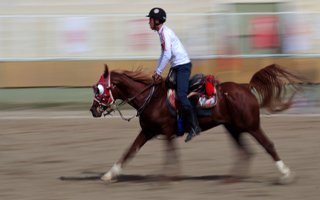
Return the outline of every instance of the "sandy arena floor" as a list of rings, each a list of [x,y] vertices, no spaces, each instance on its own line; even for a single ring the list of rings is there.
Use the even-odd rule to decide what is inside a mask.
[[[164,151],[165,147],[163,140],[155,139],[147,143],[125,169],[118,182],[109,184],[105,184],[99,180],[99,175],[109,169],[131,143],[139,131],[138,118],[129,122],[123,121],[117,117],[109,118],[93,119],[88,112],[75,111],[71,112],[49,112],[27,110],[20,112],[0,112],[0,119],[0,200],[90,200],[109,199],[115,200],[132,199],[161,200],[222,199],[263,199],[318,200],[320,193],[320,119],[319,115],[290,115],[262,116],[262,125],[266,133],[275,144],[279,154],[285,162],[297,175],[296,181],[289,185],[273,185],[279,174],[270,157],[265,152],[251,137],[247,137],[250,146],[255,152],[250,171],[250,177],[242,182],[231,184],[222,184],[223,177],[229,174],[235,160],[236,152],[232,142],[222,127],[212,129],[195,138],[192,142],[185,144],[182,138],[178,139],[179,152],[181,161],[181,176],[182,180],[173,182],[162,182],[156,176],[163,173]],[[61,181],[59,177],[65,177],[72,180]]]

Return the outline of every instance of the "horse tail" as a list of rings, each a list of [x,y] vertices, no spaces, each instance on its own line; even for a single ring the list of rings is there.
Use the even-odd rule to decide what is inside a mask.
[[[271,113],[284,111],[289,108],[292,104],[294,95],[301,90],[301,84],[296,84],[299,83],[305,82],[304,78],[301,77],[290,72],[276,64],[272,64],[260,70],[253,75],[249,83],[249,88],[250,86],[252,92],[256,94],[260,104],[260,107],[265,108]],[[291,94],[288,94],[288,91],[291,91]]]

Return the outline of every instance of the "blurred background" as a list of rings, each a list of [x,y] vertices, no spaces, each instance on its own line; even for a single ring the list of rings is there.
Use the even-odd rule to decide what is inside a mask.
[[[141,67],[147,72],[153,72],[160,53],[160,47],[158,34],[150,30],[146,16],[152,7],[161,7],[167,11],[167,25],[173,29],[182,41],[193,61],[193,73],[213,74],[221,81],[248,82],[253,74],[260,69],[270,64],[277,63],[308,78],[309,82],[304,93],[295,102],[305,110],[309,107],[311,112],[317,112],[313,108],[318,105],[320,91],[318,85],[320,81],[320,3],[316,0],[291,0],[285,1],[263,0],[234,0],[230,1],[214,0],[175,0],[142,0],[138,1],[122,0],[19,0],[0,0],[0,109],[19,109],[23,107],[37,108],[63,106],[70,108],[75,107],[87,109],[91,105],[92,95],[91,86],[97,81],[104,68],[104,62],[112,69],[135,69]]]

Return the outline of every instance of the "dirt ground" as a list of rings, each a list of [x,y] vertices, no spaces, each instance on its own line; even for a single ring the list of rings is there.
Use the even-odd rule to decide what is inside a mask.
[[[121,155],[133,140],[139,131],[138,119],[127,122],[120,119],[116,116],[112,118],[92,119],[89,112],[81,111],[63,112],[26,110],[13,112],[0,112],[0,200],[84,200],[115,199],[119,200],[128,199],[173,199],[177,200],[206,199],[263,199],[318,200],[320,193],[320,149],[319,144],[320,115],[288,115],[262,116],[262,125],[266,133],[275,144],[278,152],[284,161],[297,175],[296,181],[288,185],[275,185],[274,181],[278,178],[279,174],[272,160],[265,152],[251,137],[247,136],[248,144],[255,152],[250,169],[250,177],[239,183],[229,184],[223,184],[223,178],[230,172],[237,154],[232,142],[221,126],[205,132],[186,145],[181,137],[177,140],[180,157],[181,181],[165,182],[156,177],[163,173],[164,152],[165,148],[164,141],[157,139],[148,142],[124,170],[117,183],[105,184],[99,180],[100,174],[106,172]],[[61,181],[61,177],[68,179]]]

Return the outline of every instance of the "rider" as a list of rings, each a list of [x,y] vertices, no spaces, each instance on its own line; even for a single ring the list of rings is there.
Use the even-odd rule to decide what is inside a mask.
[[[160,75],[168,63],[169,61],[171,65],[171,69],[176,71],[177,86],[176,87],[177,96],[180,102],[182,109],[183,114],[187,119],[190,125],[190,131],[185,140],[186,143],[191,140],[194,135],[200,134],[201,130],[199,124],[195,110],[190,102],[187,97],[189,84],[189,80],[191,72],[192,64],[188,55],[182,44],[178,38],[173,31],[164,24],[166,20],[166,12],[161,8],[156,7],[151,9],[149,13],[146,17],[149,17],[149,24],[151,29],[158,32],[160,38],[161,48],[161,55],[158,62],[155,72],[152,77],[155,83],[161,82],[162,78]]]

